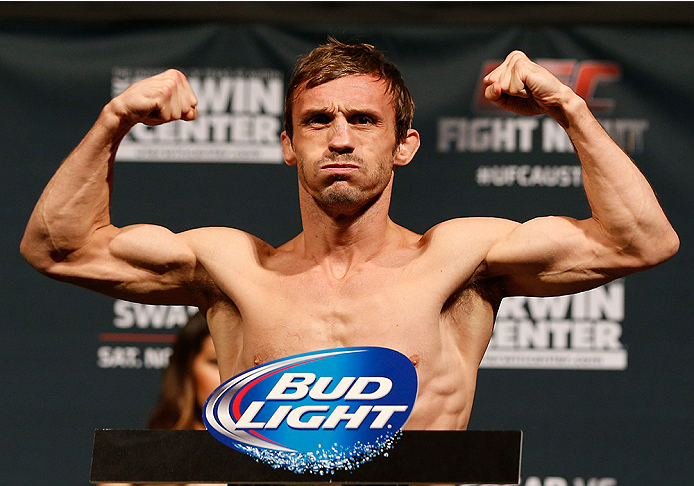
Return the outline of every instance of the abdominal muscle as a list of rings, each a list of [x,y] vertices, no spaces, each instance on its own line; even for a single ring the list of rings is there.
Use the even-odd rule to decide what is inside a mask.
[[[325,323],[307,323],[305,319],[299,324],[290,327],[283,319],[272,320],[276,325],[268,326],[266,321],[260,323],[250,320],[240,325],[237,333],[216,332],[215,323],[210,322],[223,381],[247,369],[270,361],[301,353],[334,348],[357,346],[376,346],[389,348],[400,352],[409,358],[415,367],[418,380],[418,394],[411,414],[404,428],[411,430],[466,430],[473,402],[479,359],[479,350],[466,349],[454,324],[447,319],[430,326],[416,326],[420,329],[407,330],[410,319],[404,318],[402,324],[383,323],[380,327],[354,325],[347,334],[324,332]]]

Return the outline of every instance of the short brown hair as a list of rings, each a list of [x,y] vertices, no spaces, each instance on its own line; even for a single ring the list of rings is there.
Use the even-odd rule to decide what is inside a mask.
[[[401,143],[405,140],[408,130],[411,126],[414,113],[414,102],[397,67],[386,59],[382,52],[367,44],[345,44],[329,36],[327,43],[320,46],[298,60],[295,66],[285,99],[284,123],[285,129],[290,139],[293,135],[292,109],[299,89],[305,84],[305,88],[311,88],[344,76],[359,74],[369,74],[385,80],[395,108],[396,126],[396,142]]]

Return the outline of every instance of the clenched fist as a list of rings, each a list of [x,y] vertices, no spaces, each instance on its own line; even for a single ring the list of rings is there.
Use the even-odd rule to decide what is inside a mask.
[[[579,97],[571,89],[560,81],[546,69],[534,63],[522,51],[513,51],[506,58],[503,63],[486,76],[483,81],[486,86],[485,91],[485,97],[508,111],[527,116],[547,114],[555,118],[561,118],[562,111],[568,102]]]
[[[110,107],[123,123],[130,126],[140,123],[153,126],[176,120],[194,120],[197,116],[197,99],[189,84],[185,75],[176,69],[170,69],[160,74],[136,82],[109,103]]]

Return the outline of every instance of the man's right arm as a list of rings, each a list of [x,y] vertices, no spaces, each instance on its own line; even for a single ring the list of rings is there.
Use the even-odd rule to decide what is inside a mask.
[[[30,218],[21,245],[21,253],[37,270],[49,276],[113,296],[160,303],[191,303],[192,297],[186,289],[186,282],[192,281],[196,265],[195,255],[182,238],[161,227],[149,225],[138,225],[118,229],[111,224],[109,207],[112,185],[113,162],[120,142],[136,123],[156,125],[179,119],[192,120],[197,116],[196,99],[183,73],[170,70],[162,74],[137,82],[106,105],[95,124],[73,152],[63,162],[44,190]]]

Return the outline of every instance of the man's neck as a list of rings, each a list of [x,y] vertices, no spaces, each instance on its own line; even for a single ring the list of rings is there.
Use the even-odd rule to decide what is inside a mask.
[[[314,201],[305,199],[301,201],[301,208],[303,228],[301,247],[307,258],[327,267],[335,277],[340,278],[346,275],[353,266],[367,261],[380,253],[390,242],[397,228],[388,215],[390,195],[383,192],[377,200],[357,209],[343,210],[332,208],[322,208]]]

